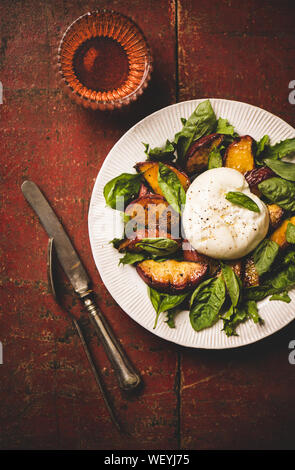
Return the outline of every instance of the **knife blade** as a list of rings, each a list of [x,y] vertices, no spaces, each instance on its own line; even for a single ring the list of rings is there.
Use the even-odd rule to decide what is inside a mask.
[[[55,247],[58,258],[64,270],[76,293],[80,295],[88,291],[90,282],[90,280],[69,238],[53,210],[36,184],[31,181],[26,181],[20,186],[25,197],[38,216],[49,237],[54,239]]]
[[[24,196],[36,213],[49,237],[54,239],[55,249],[60,263],[76,293],[84,305],[95,327],[105,349],[107,355],[113,367],[120,387],[124,390],[134,389],[141,383],[141,379],[127,357],[120,344],[115,337],[108,323],[96,304],[93,296],[93,292],[90,288],[90,279],[80,260],[78,255],[58,218],[37,185],[31,181],[26,181],[20,186]]]

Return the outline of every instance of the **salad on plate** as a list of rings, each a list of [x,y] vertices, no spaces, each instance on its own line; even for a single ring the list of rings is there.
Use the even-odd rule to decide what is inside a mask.
[[[179,310],[189,309],[189,322],[196,332],[208,328],[221,319],[223,323],[223,330],[227,336],[237,335],[238,325],[249,320],[259,325],[263,323],[256,303],[267,297],[289,303],[291,299],[288,292],[295,284],[295,164],[288,160],[295,152],[295,138],[287,139],[273,145],[267,133],[258,141],[248,135],[239,135],[227,119],[217,118],[209,100],[200,103],[188,119],[181,118],[180,128],[172,141],[167,140],[162,147],[151,148],[148,143],[143,143],[147,160],[136,163],[134,173],[122,173],[111,180],[105,185],[103,193],[107,205],[121,212],[124,223],[124,233],[110,242],[122,254],[119,263],[123,265],[133,265],[139,275],[147,285],[149,298],[155,310],[155,329],[161,313],[166,313],[166,322],[171,328],[175,327],[175,317]]]

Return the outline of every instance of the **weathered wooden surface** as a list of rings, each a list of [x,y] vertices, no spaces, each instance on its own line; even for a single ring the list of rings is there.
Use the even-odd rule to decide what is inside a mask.
[[[123,133],[144,116],[176,101],[204,97],[220,97],[244,101],[265,108],[294,125],[294,107],[288,101],[288,84],[295,76],[294,3],[285,1],[218,1],[189,0],[111,1],[106,6],[131,16],[143,30],[153,51],[155,69],[150,87],[138,102],[129,109],[115,114],[93,113],[75,105],[60,91],[53,68],[58,40],[67,25],[84,12],[107,4],[101,1],[44,1],[30,0],[15,2],[3,0],[0,5],[1,30],[0,59],[0,76],[4,89],[4,104],[0,105],[2,222],[1,238],[1,290],[0,337],[4,351],[4,364],[0,366],[0,449],[163,449],[294,448],[295,410],[293,396],[295,367],[288,363],[288,344],[295,336],[294,322],[279,333],[257,344],[237,350],[216,352],[184,349],[155,337],[131,320],[116,304],[104,287],[94,265],[88,240],[87,223],[88,204],[95,178],[107,153]],[[110,366],[94,335],[89,332],[89,340],[119,418],[129,432],[122,437],[115,431],[96,386],[79,341],[66,315],[55,303],[48,291],[46,268],[47,236],[24,199],[19,188],[25,178],[37,181],[63,222],[93,280],[99,303],[121,342],[144,378],[144,388],[135,396],[127,397],[119,391]],[[80,314],[79,305],[72,301],[69,289],[67,304],[76,315]]]

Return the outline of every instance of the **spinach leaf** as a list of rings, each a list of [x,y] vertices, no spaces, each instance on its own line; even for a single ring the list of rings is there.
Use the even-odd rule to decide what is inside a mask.
[[[197,106],[195,110],[187,120],[184,124],[182,130],[175,135],[174,140],[177,147],[177,153],[179,161],[183,161],[184,158],[191,144],[198,139],[206,135],[211,133],[215,131],[217,121],[216,116],[212,108],[211,104],[209,100],[205,100]]]
[[[268,135],[265,135],[257,142],[256,157],[259,157],[270,144],[270,139]]]
[[[232,303],[233,307],[236,307],[239,301],[241,284],[240,280],[236,275],[232,268],[228,265],[221,262],[221,265],[222,273],[226,286],[228,292]]]
[[[272,301],[276,300],[278,301],[282,301],[288,303],[292,302],[290,296],[286,293],[288,292],[284,292],[277,294],[273,294],[270,298],[269,300]]]
[[[176,307],[181,305],[187,297],[188,293],[183,294],[179,295],[173,295],[161,293],[154,289],[148,287],[148,294],[152,304],[156,312],[156,317],[155,322],[153,328],[156,328],[159,316],[163,312],[167,312]]]
[[[257,204],[249,197],[245,194],[241,192],[235,191],[231,191],[226,194],[225,198],[234,204],[238,205],[247,209],[254,212],[260,212],[260,210]]]
[[[223,166],[222,156],[219,149],[218,148],[214,148],[210,153],[209,155],[208,162],[208,169],[219,168]]]
[[[287,242],[292,243],[290,244],[295,244],[295,225],[289,222],[287,226],[286,234],[286,238]]]
[[[166,238],[142,238],[135,246],[145,251],[154,255],[162,256],[166,254],[171,254],[175,252],[179,247],[178,243],[174,240]]]
[[[158,182],[164,196],[167,201],[176,212],[181,213],[181,207],[185,204],[186,196],[184,189],[179,180],[176,174],[169,168],[165,165],[160,162],[159,161]]]
[[[253,254],[253,258],[256,269],[259,275],[263,274],[269,270],[279,252],[280,247],[277,243],[268,239],[264,239],[256,248]]]
[[[149,144],[144,144],[145,148],[145,152],[148,157],[149,160],[164,161],[171,161],[174,159],[175,145],[167,139],[166,144],[162,147],[160,147],[150,148]]]
[[[288,181],[278,177],[273,177],[268,179],[267,179],[258,184],[258,188],[265,197],[270,201],[277,204],[281,207],[287,210],[295,211],[295,183]]]
[[[120,206],[119,210],[124,210],[124,206],[138,195],[141,183],[141,174],[132,174],[124,173],[109,181],[105,186],[103,192],[105,198],[106,204],[110,206],[111,208],[116,209]]]
[[[190,305],[190,311],[189,315],[191,324],[194,330],[198,331],[211,326],[218,320],[219,313],[224,303],[226,294],[225,289],[225,285],[223,280],[220,276],[219,278],[210,278],[201,283],[194,292],[191,298]]]
[[[290,181],[295,181],[295,164],[293,163],[270,159],[265,159],[264,162],[272,171],[282,178],[283,178]]]
[[[217,122],[217,124],[216,133],[217,133],[234,136],[235,134],[234,127],[230,124],[228,120],[220,117]]]
[[[280,142],[272,146],[267,147],[265,151],[264,158],[279,159],[286,157],[290,157],[294,155],[295,155],[295,138],[291,138]]]
[[[137,262],[139,262],[145,259],[146,257],[144,254],[140,253],[135,253],[127,252],[119,261],[119,265],[121,264],[125,265],[129,264],[133,264]]]

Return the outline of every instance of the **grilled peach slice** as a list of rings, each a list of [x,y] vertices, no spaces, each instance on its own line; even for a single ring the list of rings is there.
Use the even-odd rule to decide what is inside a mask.
[[[184,168],[188,175],[200,172],[207,169],[208,164],[208,160],[210,152],[215,148],[220,146],[224,139],[224,135],[215,133],[203,137],[193,142],[187,152],[185,157]]]
[[[267,207],[269,214],[270,223],[270,227],[271,229],[275,229],[279,226],[282,221],[284,215],[284,211],[281,207],[276,204],[268,204]]]
[[[141,173],[145,180],[153,191],[155,193],[163,196],[163,194],[158,183],[158,177],[159,163],[157,162],[145,161],[147,162],[140,162],[135,165],[135,170]],[[164,164],[168,167],[177,175],[185,191],[186,191],[190,185],[190,181],[188,177],[184,172],[179,170],[172,165]]]
[[[261,196],[261,194],[258,188],[258,184],[263,181],[272,177],[275,175],[273,171],[269,168],[265,166],[257,168],[255,168],[249,171],[248,171],[244,174],[245,178],[248,183],[251,190],[251,191],[259,197]]]
[[[228,147],[224,156],[225,166],[226,167],[232,168],[242,173],[243,174],[248,171],[253,170],[255,166],[254,153],[254,147],[255,143],[253,138],[247,135],[245,135],[234,140]]]
[[[192,262],[180,261],[170,259],[165,261],[159,262],[152,260],[146,260],[139,263],[136,267],[138,273],[145,283],[151,287],[162,292],[173,294],[178,294],[187,292],[192,289],[193,289],[199,284],[206,274],[208,269],[207,265]]]
[[[289,245],[286,239],[286,235],[287,227],[289,223],[295,225],[295,216],[285,220],[272,234],[270,238],[271,240],[276,242],[281,248],[285,248]]]
[[[183,250],[183,256],[185,261],[197,262],[206,265],[208,265],[208,271],[210,275],[211,276],[215,276],[219,270],[220,268],[219,262],[216,260],[200,253],[193,248],[188,241],[189,240],[184,239],[183,242],[182,246]]]
[[[180,216],[168,203],[162,196],[150,193],[138,198],[130,203],[126,208],[125,213],[131,220],[131,222],[127,222],[126,229],[127,236],[129,237],[129,232],[137,228],[142,227],[153,229],[153,228],[158,227],[163,233],[166,229],[166,232],[175,234],[178,238],[179,234]]]
[[[244,270],[243,283],[244,287],[248,287],[257,286],[259,285],[259,276],[257,271],[255,265],[254,261],[252,257],[250,257],[245,260]]]

